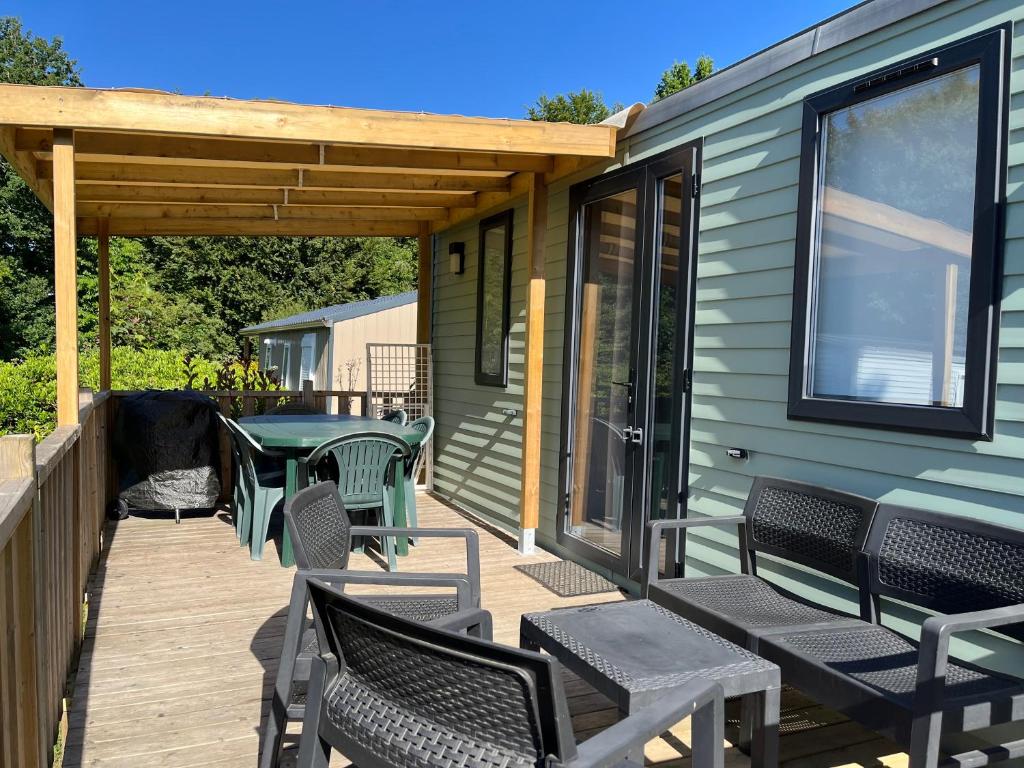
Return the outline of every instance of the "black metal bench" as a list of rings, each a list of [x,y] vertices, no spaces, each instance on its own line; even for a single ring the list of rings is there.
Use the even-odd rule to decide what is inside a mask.
[[[909,748],[911,768],[930,768],[940,763],[974,767],[1000,760],[1024,757],[1024,739],[1013,738],[998,745],[967,748],[947,741],[949,737],[997,725],[1024,721],[1024,680],[949,657],[949,639],[954,633],[988,628],[1015,640],[1024,640],[1024,531],[961,517],[883,504],[870,515],[870,527],[855,556],[862,619],[849,617],[797,626],[752,626],[748,602],[741,601],[734,615],[723,600],[700,610],[674,596],[673,580],[651,579],[648,596],[717,632],[719,627],[748,632],[748,646],[781,667],[784,682]],[[923,622],[919,643],[881,625],[883,597],[938,613]],[[765,488],[797,485],[767,478],[756,479],[742,524],[755,526]],[[806,510],[775,512],[786,532],[808,520]],[[655,524],[656,532],[671,525]]]

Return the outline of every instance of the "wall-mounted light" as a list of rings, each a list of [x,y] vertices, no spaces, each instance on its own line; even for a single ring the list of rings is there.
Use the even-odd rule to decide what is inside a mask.
[[[450,267],[450,273],[454,275],[459,275],[464,273],[465,265],[465,242],[451,242],[449,245]]]

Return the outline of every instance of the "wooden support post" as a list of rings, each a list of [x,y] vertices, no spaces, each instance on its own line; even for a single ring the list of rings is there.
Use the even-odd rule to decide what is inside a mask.
[[[76,245],[74,139],[73,130],[59,129],[54,131],[53,162],[54,206],[54,240],[56,335],[57,426],[71,426],[79,424],[79,389],[78,366]]]
[[[524,388],[520,509],[519,550],[521,554],[533,554],[535,547],[535,531],[539,524],[541,444],[541,430],[543,387],[545,300],[545,237],[547,225],[548,194],[543,174],[533,173],[528,195],[527,270],[529,277],[526,311],[525,375]]]
[[[430,227],[429,222],[421,222],[418,240],[418,286],[417,309],[417,343],[423,344],[430,343],[431,327],[432,275],[432,253]]]
[[[306,379],[301,382],[302,394],[302,401],[303,405],[314,410],[316,408],[314,391],[313,386],[313,381],[309,379]]]
[[[98,247],[98,272],[99,294],[98,306],[99,380],[99,388],[100,392],[111,390],[111,339],[110,316],[110,280],[109,257],[109,219],[100,219],[98,223],[97,237]]]

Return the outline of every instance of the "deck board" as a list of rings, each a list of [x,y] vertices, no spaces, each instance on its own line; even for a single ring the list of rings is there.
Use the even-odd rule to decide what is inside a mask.
[[[268,544],[265,561],[254,563],[236,542],[228,516],[220,514],[185,518],[180,526],[165,518],[134,518],[108,527],[103,557],[91,585],[85,640],[69,713],[63,765],[67,768],[100,766],[213,767],[255,766],[261,717],[266,708],[277,665],[293,571],[279,567],[275,547]],[[783,735],[780,750],[784,765],[819,768],[844,765],[905,766],[906,758],[895,745],[788,690],[783,697]],[[621,599],[619,592],[560,599],[512,566],[557,559],[548,553],[522,558],[508,539],[476,525],[480,536],[483,603],[494,615],[495,640],[517,644],[519,617],[522,612]],[[615,722],[619,716],[610,702],[579,679],[567,674],[566,684],[576,736],[585,738]],[[425,540],[399,563],[402,570],[450,571],[458,567],[462,557],[449,540]],[[647,746],[648,763],[664,767],[688,765],[688,720]],[[421,524],[430,528],[474,525],[434,498],[422,495],[419,504]],[[726,766],[744,768],[750,763],[737,749],[727,750]],[[353,568],[380,568],[379,561],[357,554]],[[348,765],[340,755],[331,764]]]

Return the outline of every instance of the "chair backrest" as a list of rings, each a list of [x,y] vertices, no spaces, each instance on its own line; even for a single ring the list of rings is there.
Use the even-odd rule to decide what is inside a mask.
[[[396,423],[405,426],[408,422],[408,414],[403,410],[397,409],[395,410],[387,411],[381,415],[381,420]]]
[[[236,454],[239,470],[246,478],[249,483],[256,483],[256,475],[255,456],[265,452],[252,436],[233,420],[225,417],[218,412],[218,416],[228,431]]]
[[[407,471],[407,475],[416,475],[422,462],[423,458],[426,454],[426,450],[433,433],[435,426],[435,421],[432,417],[424,416],[413,421],[408,424],[409,428],[423,433],[423,436],[414,450],[415,458],[411,466]]]
[[[318,410],[299,402],[287,402],[265,411],[265,415],[322,415],[323,411]]]
[[[319,724],[320,736],[358,765],[522,767],[547,765],[548,755],[563,763],[575,757],[575,746],[558,662],[549,657],[445,631],[379,611],[313,579],[309,585],[320,644],[337,658],[341,673],[327,684]]]
[[[351,546],[350,521],[337,487],[333,482],[327,481],[309,487],[299,491],[286,501],[284,507],[284,518],[291,537],[296,565],[299,570],[318,569],[345,569],[348,564]]]
[[[962,517],[882,503],[878,508],[865,548],[869,589],[874,595],[893,598],[941,613],[957,613],[995,608],[1024,603],[1024,530]],[[999,628],[994,630],[1024,641],[1024,623]]]
[[[391,471],[396,460],[407,460],[411,455],[411,447],[404,440],[384,432],[365,432],[329,440],[312,451],[306,461],[308,467],[315,469],[329,453],[337,467],[338,475],[335,479],[342,497],[348,499],[380,498],[385,488],[394,477]]]
[[[858,584],[858,555],[864,544],[877,504],[874,500],[801,482],[761,476],[755,478],[743,512],[749,521],[746,527],[746,547],[751,552],[762,552],[783,558],[834,576],[852,584]]]

